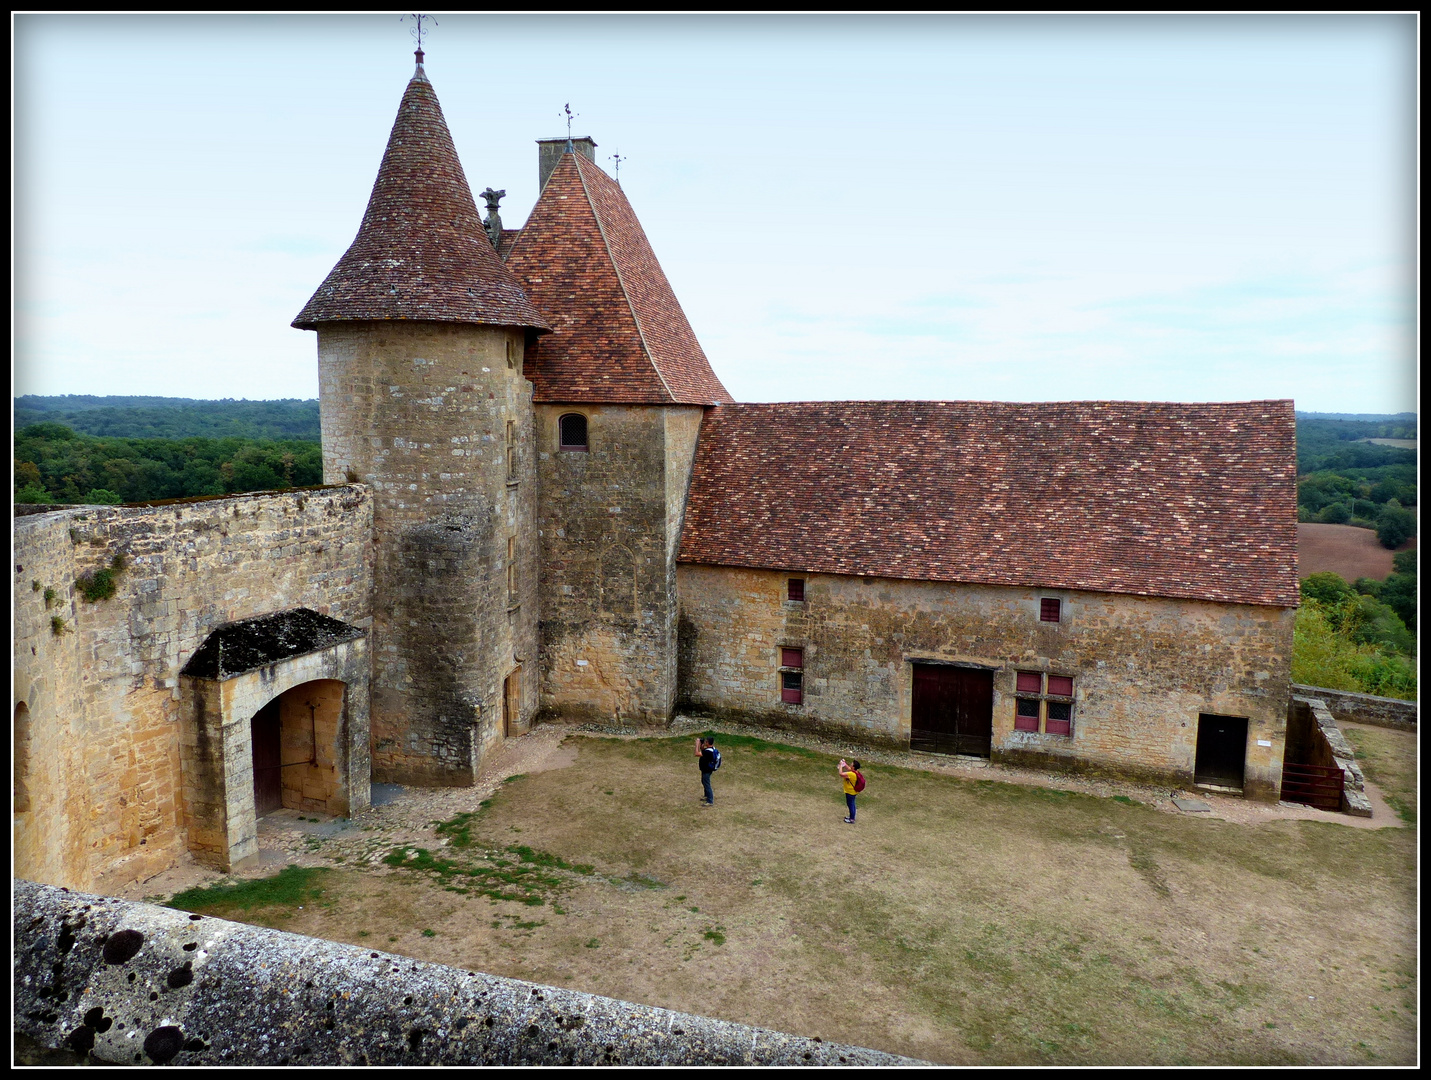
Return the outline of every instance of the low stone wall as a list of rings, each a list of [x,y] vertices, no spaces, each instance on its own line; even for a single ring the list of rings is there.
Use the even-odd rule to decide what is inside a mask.
[[[1333,716],[1322,699],[1294,695],[1289,705],[1288,744],[1289,760],[1297,760],[1310,765],[1341,768],[1344,775],[1342,811],[1353,816],[1372,817],[1372,806],[1365,794],[1364,777],[1356,763],[1354,751],[1336,725]]]
[[[1417,730],[1418,703],[1414,702],[1298,684],[1292,684],[1292,694],[1323,700],[1335,716],[1346,721],[1412,732]]]
[[[235,1065],[920,1065],[913,1059],[433,964],[307,937],[18,880],[14,882],[14,1031],[37,1044],[39,1059],[65,1050],[94,1062],[122,1064]]]
[[[372,616],[372,501],[366,487],[345,485],[171,501],[161,505],[77,506],[18,517],[13,524],[13,715],[28,718],[17,753],[26,766],[18,781],[30,797],[30,809],[14,814],[14,871],[26,878],[110,893],[162,872],[187,849],[180,728],[187,706],[179,672],[212,632],[228,622],[304,607],[367,630]],[[110,595],[83,586],[109,576]],[[352,687],[351,700],[367,694],[365,661],[362,687]]]

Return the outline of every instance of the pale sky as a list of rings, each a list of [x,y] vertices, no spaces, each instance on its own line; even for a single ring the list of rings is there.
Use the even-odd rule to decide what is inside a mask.
[[[880,398],[1226,400],[1291,397],[1305,411],[1388,412],[1416,409],[1416,19],[1412,16],[1118,17],[486,17],[438,15],[425,60],[472,189],[505,188],[504,223],[519,227],[536,198],[536,139],[564,133],[561,108],[569,100],[605,169],[619,150],[621,182],[715,370],[738,401]],[[269,398],[317,396],[316,336],[288,325],[355,236],[413,60],[409,26],[393,16],[14,16],[15,392]]]

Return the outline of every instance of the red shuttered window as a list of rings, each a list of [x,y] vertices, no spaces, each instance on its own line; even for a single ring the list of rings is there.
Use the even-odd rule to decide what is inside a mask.
[[[1038,699],[1032,698],[1019,698],[1017,702],[1015,724],[1015,730],[1038,732],[1039,727],[1039,717],[1040,703]]]
[[[1040,602],[1040,621],[1058,623],[1061,616],[1061,600],[1054,598],[1043,598]]]
[[[787,595],[789,601],[796,602],[803,602],[805,599],[805,583],[804,579],[793,578],[788,580],[788,590]]]
[[[781,673],[781,702],[796,705],[803,704],[803,674],[799,672],[791,672],[787,671]]]
[[[1045,734],[1069,736],[1071,733],[1072,704],[1067,702],[1048,701],[1044,704],[1047,712],[1045,720]]]
[[[1019,731],[1039,732],[1041,718],[1043,734],[1071,736],[1074,689],[1074,677],[1021,671],[1016,673],[1016,708],[1014,730]]]
[[[781,697],[782,703],[797,705],[803,704],[803,648],[782,648],[780,652],[781,668],[780,675]]]

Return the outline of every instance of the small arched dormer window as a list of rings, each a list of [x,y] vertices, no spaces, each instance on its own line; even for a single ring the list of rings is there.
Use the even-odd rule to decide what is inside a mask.
[[[581,414],[571,413],[562,415],[559,420],[559,446],[562,451],[589,451],[587,418]]]

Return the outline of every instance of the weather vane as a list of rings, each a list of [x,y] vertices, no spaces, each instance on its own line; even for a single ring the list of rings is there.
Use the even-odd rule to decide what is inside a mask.
[[[625,159],[619,154],[619,149],[608,158],[614,162],[615,170],[615,178],[619,185],[619,170],[621,161]]]
[[[422,39],[424,30],[423,21],[428,20],[434,26],[439,25],[433,17],[426,14],[413,13],[402,17],[399,21],[406,21],[411,20],[414,24],[410,30],[417,47],[416,51],[418,62],[422,62],[423,56]]]
[[[564,110],[567,126],[567,141],[565,151],[569,153],[574,152],[571,130],[572,126],[572,122],[575,117],[581,115],[578,113],[573,113],[570,107],[570,103],[564,104]]]

